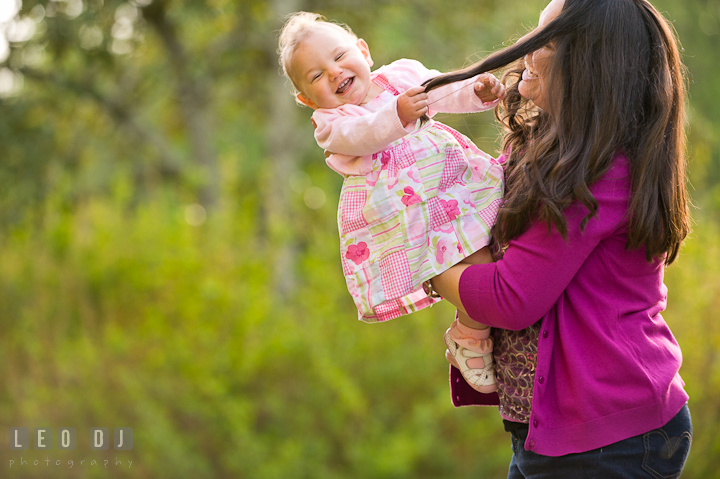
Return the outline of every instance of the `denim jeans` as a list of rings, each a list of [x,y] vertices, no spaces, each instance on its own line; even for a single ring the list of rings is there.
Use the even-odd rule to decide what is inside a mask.
[[[662,427],[594,450],[557,457],[544,456],[524,449],[524,442],[528,432],[527,425],[506,422],[506,428],[511,432],[513,455],[508,474],[508,479],[640,479],[674,479],[679,478],[689,452],[692,439],[692,424],[688,407],[686,404],[675,417]]]

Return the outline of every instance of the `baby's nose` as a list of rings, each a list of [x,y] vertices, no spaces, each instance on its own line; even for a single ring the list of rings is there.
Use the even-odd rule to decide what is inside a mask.
[[[334,79],[341,75],[343,71],[341,67],[336,65],[331,68],[329,72],[333,79]]]

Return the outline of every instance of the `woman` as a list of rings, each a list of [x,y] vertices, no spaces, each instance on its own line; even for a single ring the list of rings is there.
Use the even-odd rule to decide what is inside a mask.
[[[457,265],[431,281],[434,290],[476,321],[495,327],[495,358],[499,398],[479,393],[468,386],[453,367],[451,381],[454,405],[498,404],[514,448],[508,478],[679,477],[689,450],[692,430],[684,384],[678,373],[682,352],[660,313],[666,306],[667,290],[663,283],[664,266],[673,262],[689,229],[684,152],[684,81],[675,38],[665,19],[646,0],[553,0],[541,14],[538,28],[512,46],[463,71],[432,79],[427,90],[525,59],[506,74],[508,94],[504,102],[506,195],[493,232],[505,254],[494,263],[488,252],[486,265]]]

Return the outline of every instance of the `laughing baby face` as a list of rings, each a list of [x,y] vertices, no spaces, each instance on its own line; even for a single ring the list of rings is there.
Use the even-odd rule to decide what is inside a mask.
[[[371,87],[370,72],[372,61],[368,47],[364,40],[355,38],[338,27],[319,24],[297,46],[292,57],[292,77],[299,91],[298,100],[311,108],[335,108],[345,104],[361,105],[370,100],[369,96]]]

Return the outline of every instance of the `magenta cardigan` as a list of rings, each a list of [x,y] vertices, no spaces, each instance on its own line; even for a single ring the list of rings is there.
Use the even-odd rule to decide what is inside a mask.
[[[555,456],[595,449],[664,426],[689,399],[678,371],[682,361],[680,348],[660,313],[666,307],[667,289],[663,282],[664,268],[662,259],[646,261],[644,248],[627,251],[627,213],[630,195],[630,181],[626,157],[617,155],[609,172],[589,188],[599,204],[597,213],[581,233],[580,224],[588,210],[576,201],[565,210],[568,227],[567,242],[554,228],[550,233],[545,222],[537,222],[511,242],[502,260],[492,264],[470,266],[462,273],[459,286],[461,301],[469,315],[479,322],[499,328],[521,330],[542,319],[529,433],[524,447],[539,454]],[[497,404],[497,395],[483,395],[469,388],[455,369],[451,368],[451,387],[455,406]]]

